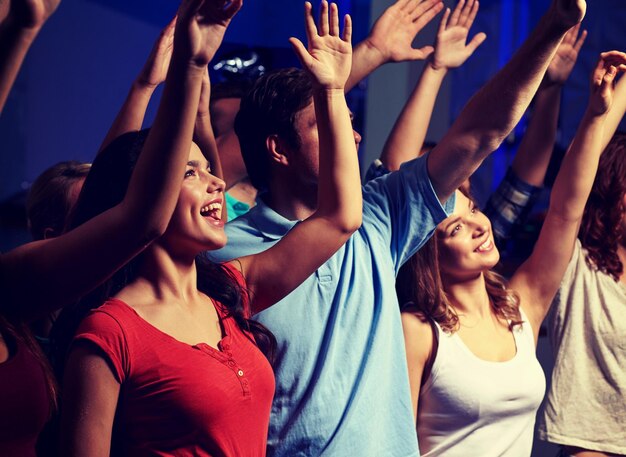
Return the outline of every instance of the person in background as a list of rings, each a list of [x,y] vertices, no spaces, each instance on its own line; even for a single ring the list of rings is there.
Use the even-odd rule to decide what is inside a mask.
[[[574,250],[576,236],[600,158],[604,124],[612,103],[614,79],[618,72],[626,70],[626,54],[618,51],[602,53],[591,79],[591,93],[587,109],[554,184],[549,209],[538,240],[530,256],[515,272],[508,283],[491,270],[498,262],[499,256],[489,219],[476,208],[471,198],[463,194],[458,195],[454,213],[439,224],[434,236],[413,259],[417,280],[406,287],[412,287],[413,300],[404,309],[402,316],[414,411],[421,453],[425,456],[458,456],[475,455],[530,456],[535,416],[544,395],[545,378],[534,353],[540,326],[547,313]]]
[[[139,156],[125,196],[119,204],[82,225],[59,236],[25,244],[0,255],[0,390],[0,402],[4,411],[0,423],[0,455],[34,456],[37,437],[56,407],[56,385],[48,364],[28,328],[30,322],[48,315],[65,305],[74,302],[96,287],[163,233],[175,208],[194,129],[181,128],[187,118],[196,119],[198,93],[187,90],[189,75],[183,71],[171,71],[169,75],[154,125]],[[1,111],[25,56],[37,33],[59,5],[59,1],[28,0],[12,0],[1,5],[7,13],[0,25],[0,104]],[[180,69],[184,65],[185,56],[181,55]],[[146,196],[150,196],[150,202],[146,205]]]
[[[441,142],[425,157],[411,161],[398,170],[367,184],[363,190],[363,225],[336,254],[284,300],[254,316],[277,337],[276,387],[268,439],[269,456],[327,455],[418,455],[418,447],[411,404],[399,308],[394,289],[397,269],[428,240],[438,223],[447,217],[454,204],[453,193],[493,150],[501,144],[528,106],[557,47],[568,30],[582,20],[587,5],[584,1],[557,0],[513,59],[469,103]],[[263,251],[275,244],[317,208],[319,149],[315,131],[316,119],[312,109],[309,87],[301,71],[293,69],[266,74],[256,81],[250,93],[242,100],[235,126],[251,181],[257,188],[266,190],[253,209],[225,226],[230,242],[223,250],[209,252],[210,259],[223,261]],[[402,0],[392,7],[400,20],[414,25],[416,11],[428,2]],[[431,8],[443,8],[438,1]],[[361,139],[355,132],[355,143]]]

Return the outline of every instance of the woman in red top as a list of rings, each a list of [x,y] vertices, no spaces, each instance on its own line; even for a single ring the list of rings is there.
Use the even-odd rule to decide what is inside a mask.
[[[52,375],[42,354],[27,327],[29,323],[77,300],[102,282],[164,232],[176,205],[191,143],[198,104],[202,75],[194,66],[201,68],[208,62],[221,38],[216,32],[199,34],[200,25],[183,34],[174,71],[169,74],[155,121],[128,184],[128,191],[116,204],[79,227],[58,237],[29,243],[0,255],[0,412],[0,455],[34,456],[38,435],[55,405],[55,389]],[[9,93],[29,48],[48,18],[58,7],[60,0],[8,0],[0,3],[0,110],[2,112]],[[150,206],[146,204],[145,195],[151,196]]]
[[[218,266],[196,257],[202,251],[221,248],[226,242],[222,214],[224,181],[212,175],[207,161],[196,146],[192,145],[177,206],[165,234],[109,281],[101,296],[114,296],[83,320],[72,346],[66,368],[64,408],[65,455],[108,456],[112,451],[135,456],[154,455],[215,455],[252,456],[264,455],[273,387],[272,371],[255,344],[269,339],[267,331],[248,320],[249,315],[265,309],[293,290],[341,247],[360,224],[362,209],[357,153],[343,89],[351,68],[351,22],[346,16],[343,37],[339,36],[338,7],[323,2],[318,31],[312,17],[310,3],[305,7],[309,51],[297,40],[292,39],[295,51],[313,80],[313,97],[318,127],[320,158],[318,209],[273,247],[264,252]],[[116,203],[123,196],[135,153],[144,133],[125,134],[110,145],[94,163],[75,211],[80,222]],[[181,8],[174,43],[174,63],[179,36],[196,27],[217,27],[224,24],[224,16],[236,5],[222,0],[186,0]],[[190,18],[189,10],[199,11],[201,19]]]

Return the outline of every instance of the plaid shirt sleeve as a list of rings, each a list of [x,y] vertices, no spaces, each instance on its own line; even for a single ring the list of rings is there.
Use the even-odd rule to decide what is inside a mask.
[[[502,240],[507,239],[511,234],[512,229],[517,225],[525,220],[534,205],[540,196],[543,189],[527,183],[518,178],[510,167],[507,171],[506,175],[496,190],[490,197],[485,207],[484,212],[490,219],[492,224],[492,229],[496,237]]]

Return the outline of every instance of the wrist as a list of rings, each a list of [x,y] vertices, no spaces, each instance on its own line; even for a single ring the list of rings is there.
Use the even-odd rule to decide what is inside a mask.
[[[14,40],[18,40],[29,45],[33,42],[41,29],[43,24],[31,27],[27,27],[17,22],[9,14],[3,23],[0,23],[1,30],[4,32],[3,35],[8,36],[12,36]]]
[[[426,62],[426,65],[429,70],[437,74],[444,75],[448,72],[448,67],[440,63],[438,63],[432,58],[428,58]]]
[[[377,66],[379,66],[390,61],[390,56],[385,52],[375,43],[369,35],[368,37],[359,44],[355,49],[355,53],[360,49],[362,53],[364,53],[369,61]]]

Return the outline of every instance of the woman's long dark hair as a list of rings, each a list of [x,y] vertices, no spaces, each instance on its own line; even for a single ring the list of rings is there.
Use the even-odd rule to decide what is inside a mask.
[[[579,232],[579,238],[583,247],[587,249],[587,262],[592,266],[618,280],[623,271],[623,266],[617,254],[618,246],[623,240],[623,234],[620,227],[625,210],[623,203],[623,197],[626,192],[626,132],[619,132],[614,135],[601,157],[591,193],[585,209]]]
[[[93,163],[91,170],[86,179],[74,212],[70,227],[75,227],[121,202],[126,192],[135,164],[150,130],[146,129],[139,132],[130,132],[119,137],[100,153]],[[272,363],[276,342],[274,336],[262,325],[248,318],[246,311],[247,292],[228,267],[210,262],[205,256],[199,255],[196,260],[198,272],[198,289],[223,305],[241,328],[251,334],[257,344]],[[108,280],[74,305],[65,307],[53,329],[52,335],[56,359],[57,374],[63,372],[63,362],[78,326],[89,311],[98,307],[110,297],[114,296],[137,277],[139,267],[143,256],[139,254],[118,271]]]

